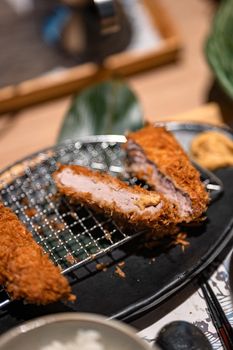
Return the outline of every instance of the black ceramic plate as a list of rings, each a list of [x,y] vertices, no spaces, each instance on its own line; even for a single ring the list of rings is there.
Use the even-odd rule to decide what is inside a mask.
[[[110,255],[103,257],[103,261],[112,262],[106,271],[96,271],[94,262],[73,272],[70,277],[74,292],[77,294],[77,301],[73,304],[56,303],[47,307],[25,305],[20,302],[14,302],[9,305],[6,310],[0,314],[0,328],[1,332],[20,322],[40,315],[54,312],[69,311],[92,312],[102,314],[108,317],[117,318],[126,320],[130,318],[138,316],[166,299],[180,289],[210,264],[219,254],[232,238],[233,214],[232,206],[233,198],[233,188],[232,184],[233,174],[233,167],[216,171],[216,175],[221,179],[224,187],[224,193],[210,205],[207,214],[207,222],[201,226],[189,230],[189,239],[190,245],[184,252],[179,245],[168,249],[160,247],[150,250],[142,248],[139,237],[118,248]],[[207,125],[170,123],[166,126],[174,132],[180,142],[187,149],[193,136],[202,131],[213,128],[226,133],[232,138],[231,130],[221,129]],[[126,278],[121,278],[114,273],[117,262],[122,261],[126,262],[123,268]]]

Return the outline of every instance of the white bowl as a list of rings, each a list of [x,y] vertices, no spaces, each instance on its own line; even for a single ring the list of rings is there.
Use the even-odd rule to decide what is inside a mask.
[[[102,316],[86,313],[62,313],[42,317],[29,321],[3,334],[0,338],[0,350],[40,350],[45,346],[49,344],[54,340],[65,343],[74,339],[77,334],[78,330],[94,330],[101,334],[101,342],[102,342],[106,350],[148,350],[152,348],[137,336],[134,329],[123,323],[118,321],[107,320]]]

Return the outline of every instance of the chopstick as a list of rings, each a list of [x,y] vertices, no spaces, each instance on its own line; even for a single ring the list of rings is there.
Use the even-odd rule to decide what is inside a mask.
[[[218,300],[208,282],[206,281],[207,282],[202,282],[201,288],[207,304],[212,320],[217,331],[219,337],[225,350],[233,350],[233,329],[226,316]]]

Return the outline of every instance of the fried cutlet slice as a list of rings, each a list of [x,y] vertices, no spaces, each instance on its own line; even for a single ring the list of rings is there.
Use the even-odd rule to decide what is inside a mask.
[[[62,276],[58,267],[56,267],[43,250],[34,240],[32,235],[18,218],[11,210],[0,203],[0,284],[5,287],[12,299],[23,299],[29,303],[42,304],[46,304],[57,301],[61,299],[71,300],[75,298],[71,294],[71,289],[66,278]]]
[[[130,186],[122,181],[106,173],[102,173],[83,167],[76,165],[61,165],[57,171],[53,175],[56,185],[61,194],[70,198],[74,201],[85,205],[96,211],[112,217],[115,221],[119,222],[124,226],[130,226],[136,229],[149,229],[157,232],[158,235],[169,231],[174,223],[173,219],[174,215],[171,206],[163,196],[155,192],[150,192],[138,186]]]
[[[171,202],[176,206],[178,214],[177,221],[183,222],[187,223],[199,219],[206,210],[209,201],[208,194],[200,179],[200,174],[193,166],[182,148],[171,133],[167,131],[164,127],[157,127],[150,125],[136,132],[130,133],[127,137],[127,141],[124,147],[127,154],[128,170],[130,174],[148,183],[152,189],[162,194]]]

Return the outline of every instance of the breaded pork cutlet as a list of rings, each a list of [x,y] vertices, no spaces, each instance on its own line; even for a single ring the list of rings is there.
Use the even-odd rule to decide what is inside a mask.
[[[0,284],[4,286],[13,299],[23,299],[30,303],[41,304],[46,304],[57,301],[60,299],[66,299],[71,300],[75,297],[71,295],[71,289],[65,277],[61,275],[59,268],[55,266],[43,250],[34,240],[31,234],[14,213],[10,209],[5,207],[0,202]]]
[[[70,198],[74,201],[85,205],[96,211],[101,212],[111,217],[118,222],[125,226],[131,225],[131,227],[139,229],[149,229],[157,232],[158,235],[170,232],[173,225],[174,227],[173,211],[170,205],[164,197],[164,196],[155,192],[150,192],[138,186],[130,186],[118,179],[113,177],[106,173],[101,173],[76,165],[61,165],[57,171],[53,175],[56,185],[61,194]]]
[[[207,209],[209,199],[206,191],[200,179],[200,174],[194,167],[185,153],[172,134],[163,127],[155,127],[150,125],[138,131],[131,133],[127,136],[127,141],[124,147],[127,153],[128,169],[131,175],[135,176],[139,179],[148,183],[152,189],[164,195],[168,201],[175,204],[178,214],[177,221],[187,223],[193,221],[198,220]]]

